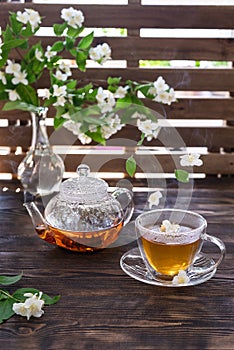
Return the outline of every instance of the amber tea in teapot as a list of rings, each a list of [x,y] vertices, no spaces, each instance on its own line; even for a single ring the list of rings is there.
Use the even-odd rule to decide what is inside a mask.
[[[132,192],[124,188],[119,188],[111,194],[107,193],[108,185],[104,180],[89,176],[89,166],[82,164],[77,169],[79,177],[69,179],[63,182],[60,187],[60,192],[51,199],[45,209],[44,218],[34,202],[24,204],[30,215],[36,231],[41,239],[66,249],[78,252],[87,252],[96,251],[108,247],[118,239],[122,227],[130,220],[133,210]]]
[[[110,245],[117,240],[121,229],[123,225],[123,220],[117,224],[109,229],[92,232],[77,232],[75,233],[63,230],[60,230],[48,225],[47,229],[43,224],[42,226],[38,225],[35,229],[38,234],[40,238],[50,243],[55,244],[60,247],[70,250],[78,252],[92,252],[100,250]]]

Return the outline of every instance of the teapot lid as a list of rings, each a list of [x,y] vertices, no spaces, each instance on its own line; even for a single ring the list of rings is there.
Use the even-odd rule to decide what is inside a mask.
[[[90,170],[89,166],[84,164],[80,164],[77,168],[76,172],[78,173],[78,178],[71,178],[63,182],[60,187],[60,195],[61,199],[72,202],[84,203],[82,204],[93,202],[91,203],[97,202],[102,200],[106,197],[107,193],[108,184],[102,179],[96,178],[89,176]]]

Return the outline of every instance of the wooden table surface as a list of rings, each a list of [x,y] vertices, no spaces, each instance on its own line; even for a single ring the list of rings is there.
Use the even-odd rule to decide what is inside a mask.
[[[109,350],[192,349],[234,349],[234,256],[234,177],[196,183],[189,208],[202,214],[208,220],[208,232],[220,238],[225,242],[227,250],[225,258],[213,278],[202,284],[192,287],[170,288],[152,286],[132,279],[121,270],[119,263],[122,254],[136,245],[135,240],[127,245],[105,250],[92,254],[73,253],[56,247],[41,240],[35,233],[28,215],[22,205],[23,199],[22,193],[16,193],[11,189],[3,192],[3,185],[0,191],[0,274],[14,275],[23,271],[23,279],[8,289],[13,290],[23,287],[34,287],[52,296],[58,294],[62,295],[60,301],[56,304],[45,308],[45,314],[40,318],[32,318],[28,321],[20,316],[14,316],[0,326],[0,350],[76,350],[80,349],[97,350]],[[134,217],[141,212],[147,195],[139,192],[134,195],[136,206]],[[173,206],[177,191],[171,187],[167,194],[167,207]],[[182,195],[187,195],[185,190]]]

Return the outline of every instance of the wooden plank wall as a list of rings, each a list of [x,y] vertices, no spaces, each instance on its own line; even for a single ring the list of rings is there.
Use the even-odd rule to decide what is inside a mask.
[[[99,28],[124,28],[128,31],[125,37],[95,37],[95,43],[107,42],[112,48],[112,60],[126,60],[126,67],[111,67],[89,68],[86,73],[74,72],[75,77],[80,81],[101,81],[110,76],[121,76],[125,79],[130,79],[144,82],[155,80],[161,74],[169,84],[175,88],[180,101],[163,109],[156,102],[147,102],[148,107],[157,111],[170,121],[182,120],[176,129],[169,126],[161,131],[159,140],[144,143],[145,147],[150,147],[160,165],[156,172],[173,173],[175,167],[178,163],[178,156],[180,152],[180,147],[202,147],[205,154],[203,158],[204,166],[193,170],[210,175],[234,175],[234,100],[233,96],[234,88],[234,71],[231,62],[234,62],[234,37],[222,37],[202,36],[186,37],[187,29],[209,29],[234,30],[234,6],[196,6],[192,5],[182,6],[166,6],[160,5],[142,6],[140,0],[129,0],[128,5],[71,5],[75,8],[82,10],[85,16],[85,26]],[[140,134],[134,126],[130,125],[114,137],[110,142],[111,148],[104,149],[94,144],[90,147],[81,147],[80,143],[74,140],[73,154],[66,154],[65,163],[67,171],[74,171],[87,152],[85,159],[91,163],[99,157],[101,171],[124,172],[124,163],[127,156],[137,149],[135,141],[139,140]],[[0,173],[11,173],[15,176],[17,166],[30,145],[31,134],[30,117],[28,113],[19,111],[7,112],[0,111],[0,118],[8,121],[8,125],[0,128],[0,148],[9,147],[0,157]],[[147,68],[142,68],[139,64],[139,60],[172,60],[176,62],[181,60],[204,61],[229,61],[230,65],[225,68],[203,68],[183,66]],[[60,15],[61,9],[69,6],[69,0],[66,5],[56,4],[30,4],[30,8],[37,9],[44,18],[43,25],[48,27],[61,22]],[[139,32],[143,28],[174,29],[181,28],[185,36],[175,37],[172,32],[166,37],[142,37]],[[0,2],[0,23],[3,28],[9,11],[23,10],[27,4]],[[54,137],[55,142],[63,146],[70,143],[71,138]],[[48,36],[40,38],[44,47],[52,44],[54,39]],[[45,76],[39,82],[38,87],[47,87],[47,80]],[[114,157],[113,149],[115,145],[119,146],[120,155]],[[146,152],[144,155],[151,163],[153,155]],[[141,160],[142,156],[138,155],[139,160],[138,171],[142,172]],[[53,127],[49,126],[47,131],[54,136]],[[177,131],[183,141],[178,143]],[[49,110],[49,116],[53,118],[53,110]],[[17,146],[23,147],[20,155]],[[13,58],[19,59],[16,51]],[[0,100],[0,108],[4,104]],[[98,150],[103,151],[98,154]]]

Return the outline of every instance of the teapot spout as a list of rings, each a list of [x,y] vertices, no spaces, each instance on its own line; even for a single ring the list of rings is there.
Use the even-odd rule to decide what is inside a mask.
[[[43,227],[46,229],[48,228],[47,224],[44,218],[38,208],[34,202],[26,202],[28,203],[24,203],[24,205],[28,212],[30,216],[34,227]]]
[[[55,240],[53,232],[51,230],[48,226],[43,216],[34,202],[26,202],[28,203],[24,203],[24,205],[28,212],[30,216],[35,230],[40,238],[45,241],[52,244],[56,244],[56,240]]]

